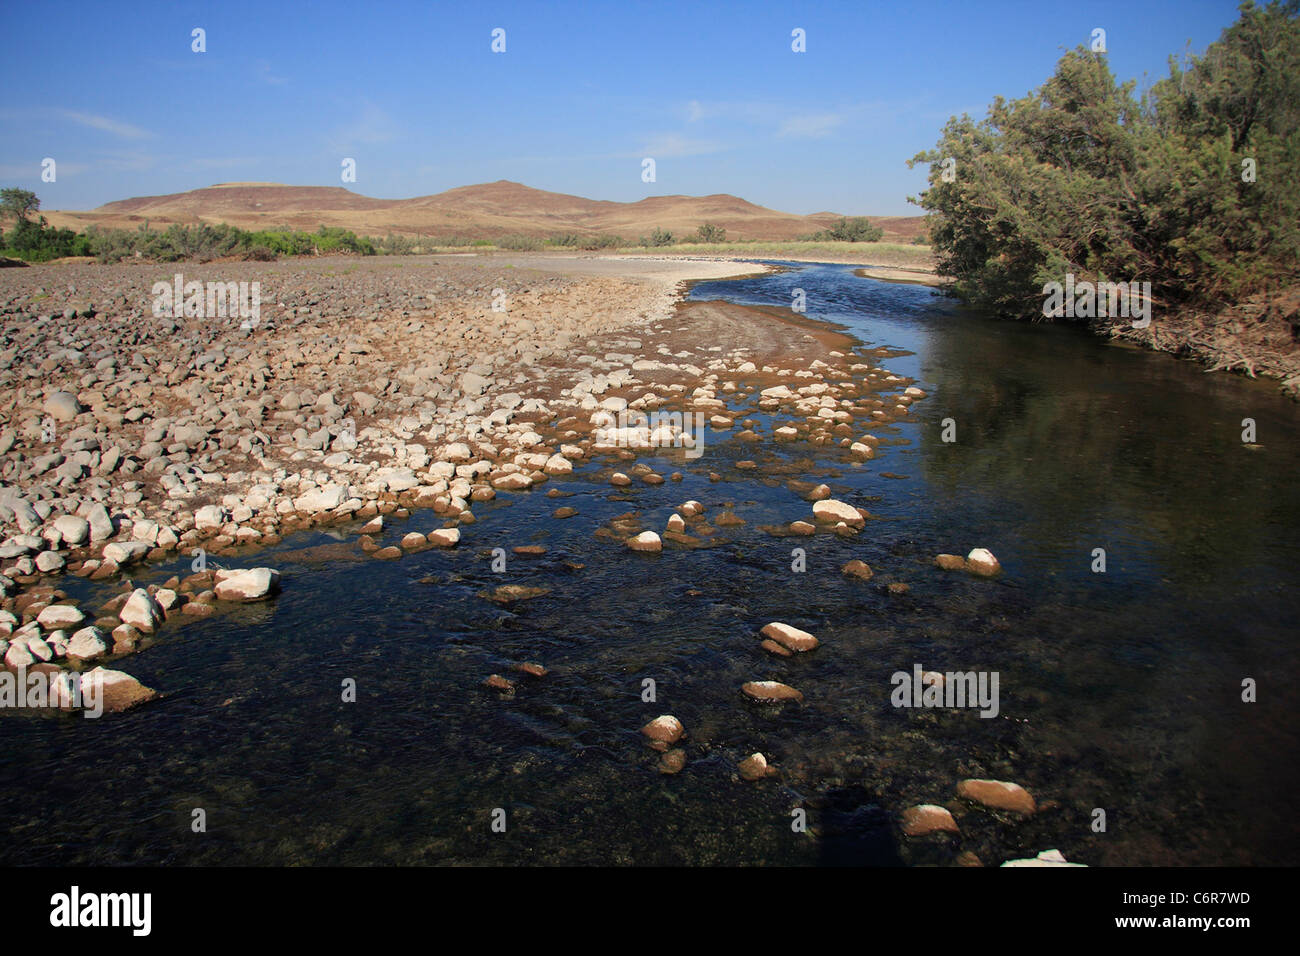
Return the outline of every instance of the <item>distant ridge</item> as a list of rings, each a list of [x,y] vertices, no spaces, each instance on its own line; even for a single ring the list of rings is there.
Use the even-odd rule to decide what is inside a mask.
[[[771,210],[726,193],[699,197],[678,195],[656,196],[629,203],[599,200],[540,190],[513,181],[501,180],[408,199],[375,199],[339,186],[302,186],[254,182],[222,183],[181,193],[120,199],[88,212],[48,211],[50,225],[80,229],[95,223],[103,227],[134,228],[147,221],[152,228],[173,224],[222,223],[253,229],[283,227],[315,231],[320,225],[344,227],[363,235],[399,234],[492,239],[507,235],[546,237],[561,233],[618,235],[633,241],[659,227],[685,238],[706,222],[723,227],[728,239],[791,240],[822,230],[841,216],[829,212],[803,216]],[[921,231],[921,217],[872,217],[868,217],[884,229],[886,239],[907,242]]]

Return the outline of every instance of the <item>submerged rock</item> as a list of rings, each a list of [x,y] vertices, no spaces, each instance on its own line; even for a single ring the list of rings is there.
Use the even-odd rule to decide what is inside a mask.
[[[967,779],[958,783],[957,792],[959,796],[990,808],[1005,810],[1030,815],[1036,811],[1036,804],[1032,796],[1022,787],[1014,783],[984,779]]]
[[[641,730],[643,734],[655,742],[667,745],[677,742],[685,732],[682,723],[673,715],[661,715],[645,725]]]
[[[500,605],[508,605],[520,601],[533,599],[550,593],[552,589],[548,587],[530,587],[519,585],[505,585],[492,589],[478,592],[478,596]]]
[[[991,577],[999,573],[1001,566],[996,557],[988,549],[977,548],[970,551],[965,561],[965,568],[972,573],[980,576]]]
[[[763,627],[761,633],[767,638],[794,652],[803,652],[810,651],[819,646],[819,640],[813,635],[807,632],[780,622],[773,622]]]
[[[843,522],[851,527],[860,527],[864,525],[865,521],[857,509],[846,503],[835,499],[824,499],[813,503],[813,512],[817,521],[825,523]]]
[[[928,804],[914,806],[905,810],[902,816],[902,830],[906,836],[918,836],[941,831],[960,833],[959,829],[950,811],[941,806]]]
[[[846,563],[842,569],[842,573],[848,576],[854,577],[864,581],[869,580],[874,576],[873,570],[864,562],[858,559],[853,559]]]
[[[660,772],[666,774],[676,774],[684,768],[686,761],[685,751],[679,748],[669,750],[661,755],[658,766]]]
[[[227,601],[250,602],[268,599],[278,590],[280,573],[272,568],[257,568],[231,571],[218,569],[216,576],[215,594],[218,599]]]
[[[742,685],[742,691],[752,699],[763,701],[803,700],[803,695],[797,690],[780,682],[770,681],[758,681],[756,682],[748,682]]]
[[[755,781],[774,774],[776,769],[769,765],[764,755],[760,752],[756,752],[749,757],[739,762],[738,769],[742,778],[747,781]]]
[[[137,705],[154,699],[159,696],[157,691],[143,685],[135,678],[125,672],[107,669],[101,666],[94,669],[83,675],[83,701],[86,693],[84,686],[85,680],[94,682],[105,713],[119,713]]]
[[[626,544],[628,548],[635,551],[650,552],[662,552],[662,541],[657,533],[650,531],[645,531],[626,540]]]

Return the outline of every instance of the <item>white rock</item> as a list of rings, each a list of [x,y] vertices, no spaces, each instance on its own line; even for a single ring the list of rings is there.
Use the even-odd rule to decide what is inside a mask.
[[[76,627],[85,620],[85,614],[75,606],[64,604],[52,604],[41,610],[36,620],[43,628],[52,629]]]
[[[335,485],[317,489],[308,492],[293,500],[293,504],[296,510],[307,513],[318,513],[334,510],[344,503],[347,497],[347,491],[345,487]]]
[[[73,515],[63,515],[56,519],[53,524],[54,528],[59,532],[65,544],[71,547],[77,547],[87,542],[91,534],[91,527],[89,522],[84,518]]]
[[[216,571],[214,591],[218,599],[229,601],[251,602],[265,599],[271,596],[278,588],[280,577],[279,572],[270,568],[263,567],[258,568],[235,570],[220,570]]]
[[[66,651],[67,656],[78,658],[82,660],[90,660],[107,654],[111,648],[109,643],[99,628],[91,626],[79,630],[73,634],[71,639],[68,643]]]
[[[126,541],[122,542],[115,542],[105,545],[102,556],[107,560],[111,560],[120,566],[135,562],[143,558],[149,552],[149,545],[141,541]]]
[[[851,527],[859,527],[864,525],[865,521],[855,508],[844,502],[834,499],[827,499],[813,503],[813,509],[814,515],[817,520],[823,522],[837,522],[842,521]]]
[[[460,531],[456,528],[445,528],[436,530],[431,532],[427,535],[427,539],[430,544],[439,547],[452,547],[459,543],[460,537]]]
[[[200,508],[194,515],[195,529],[204,530],[220,528],[225,520],[225,512],[223,508],[217,505],[209,505]]]
[[[137,588],[120,611],[119,618],[123,623],[129,624],[143,633],[153,633],[163,620],[164,614],[161,607],[145,589]]]

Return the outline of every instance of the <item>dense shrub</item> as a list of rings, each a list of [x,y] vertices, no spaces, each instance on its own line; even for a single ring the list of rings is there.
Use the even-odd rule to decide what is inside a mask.
[[[1260,7],[1244,2],[1239,19],[1185,69],[1171,58],[1170,73],[1138,101],[1133,83],[1117,84],[1103,55],[1081,48],[1065,53],[1048,82],[1024,98],[1009,102],[997,97],[984,120],[950,118],[935,148],[909,161],[931,163],[928,189],[921,196],[940,273],[954,278],[953,291],[966,301],[1017,316],[1041,315],[1044,284],[1073,273],[1078,281],[1150,281],[1156,302],[1218,306],[1295,280],[1300,262],[1300,22],[1296,0]]]

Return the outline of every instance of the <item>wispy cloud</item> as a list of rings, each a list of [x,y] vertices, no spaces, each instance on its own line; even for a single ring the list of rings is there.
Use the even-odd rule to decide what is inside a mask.
[[[671,132],[653,135],[647,141],[641,155],[651,157],[679,157],[710,154],[723,151],[729,147],[716,141],[692,138]]]
[[[844,123],[845,116],[835,113],[822,113],[789,116],[783,120],[776,134],[780,138],[821,138],[828,135]]]
[[[266,60],[258,60],[254,66],[254,75],[260,81],[269,85],[283,85],[288,83],[288,79],[272,72],[270,62]]]
[[[387,112],[374,104],[368,102],[363,104],[355,119],[349,124],[335,128],[328,136],[329,149],[335,152],[347,151],[359,145],[373,145],[391,142],[397,138],[398,126]]]
[[[88,113],[65,109],[56,109],[55,114],[64,119],[86,127],[107,132],[120,138],[134,140],[151,138],[154,134],[140,127],[104,116]]]

